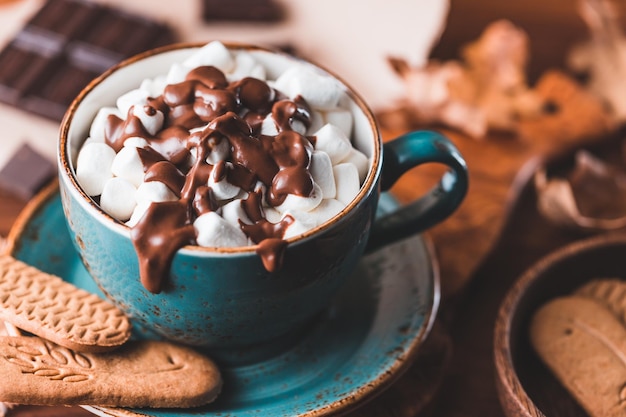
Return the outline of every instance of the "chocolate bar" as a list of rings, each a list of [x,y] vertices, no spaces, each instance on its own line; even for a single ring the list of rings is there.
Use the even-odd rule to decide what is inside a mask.
[[[284,9],[278,4],[270,0],[203,0],[203,17],[205,21],[247,21],[264,22],[268,23],[280,21],[285,17]]]
[[[85,0],[48,0],[6,47],[0,53],[0,101],[10,104],[39,115],[55,120],[60,121],[72,100],[90,81],[118,62],[137,53],[173,42],[176,37],[168,26],[107,6]]]
[[[37,152],[27,144],[23,144],[9,160],[5,166],[0,171],[0,188],[1,188],[25,200],[29,199],[56,175],[56,166],[46,158]]]
[[[108,8],[100,12],[97,19],[92,25],[89,31],[80,38],[73,41],[68,45],[68,54],[73,62],[77,65],[98,72],[102,72],[125,58],[155,47],[173,42],[173,36],[161,25],[147,19]]]

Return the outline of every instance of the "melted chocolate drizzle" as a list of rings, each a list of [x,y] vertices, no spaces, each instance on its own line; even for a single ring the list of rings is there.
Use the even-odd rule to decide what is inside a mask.
[[[153,203],[142,218],[131,230],[131,237],[139,258],[141,283],[151,292],[158,293],[163,290],[175,252],[185,245],[196,244],[193,222],[199,215],[219,209],[219,205],[208,183],[209,175],[224,178],[249,194],[241,203],[252,224],[240,223],[241,230],[258,246],[257,251],[266,269],[271,272],[280,270],[287,242],[282,239],[287,228],[295,220],[289,215],[274,225],[265,218],[262,205],[263,197],[272,207],[281,204],[289,194],[308,197],[313,189],[313,181],[309,169],[314,140],[291,130],[292,122],[298,121],[308,128],[310,124],[311,112],[303,97],[290,100],[261,80],[248,77],[230,84],[219,68],[204,66],[192,70],[183,82],[167,86],[161,96],[149,99],[143,110],[148,114],[164,113],[164,129],[153,136],[148,133],[130,108],[125,121],[113,115],[108,117],[105,132],[105,141],[118,152],[126,139],[137,136],[145,139],[150,146],[138,149],[145,173],[144,181],[161,181],[179,197],[177,201]],[[207,158],[221,140],[227,140],[230,148],[230,157],[214,166],[207,162]],[[260,135],[262,121],[271,113],[279,133],[275,136]],[[259,181],[265,185],[265,196],[256,185]]]
[[[153,164],[145,171],[144,182],[155,181],[159,181],[163,183],[179,198],[185,182],[185,176],[173,163],[166,160],[162,160]]]

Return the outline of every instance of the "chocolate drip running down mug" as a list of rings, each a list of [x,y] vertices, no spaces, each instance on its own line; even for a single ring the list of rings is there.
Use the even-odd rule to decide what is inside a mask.
[[[88,134],[91,123],[100,108],[114,105],[117,97],[139,86],[144,79],[166,74],[171,65],[184,60],[200,48],[201,44],[178,44],[140,54],[117,65],[89,84],[72,103],[61,125],[58,158],[62,202],[71,235],[85,265],[102,291],[142,327],[170,340],[211,349],[227,349],[258,344],[275,339],[299,328],[328,305],[364,253],[421,232],[449,216],[461,203],[467,191],[467,169],[462,156],[446,138],[436,132],[424,131],[411,132],[383,145],[377,124],[371,111],[358,94],[336,76],[315,65],[283,53],[255,46],[225,43],[231,51],[245,50],[267,69],[268,79],[273,79],[295,63],[308,65],[316,71],[334,77],[344,90],[354,122],[352,140],[354,146],[369,157],[370,166],[357,197],[338,214],[323,224],[288,240],[281,269],[271,274],[266,270],[254,246],[230,248],[184,247],[173,258],[167,283],[162,292],[155,294],[145,289],[139,278],[139,261],[131,240],[129,227],[105,213],[94,200],[81,189],[75,171],[78,152]],[[408,170],[418,165],[430,162],[442,163],[450,168],[431,191],[414,202],[376,219],[377,206],[381,191],[387,190]]]

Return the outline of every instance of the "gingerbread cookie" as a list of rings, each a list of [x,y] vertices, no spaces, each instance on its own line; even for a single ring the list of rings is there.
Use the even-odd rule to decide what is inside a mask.
[[[222,382],[219,370],[212,361],[191,349],[166,342],[150,341],[131,341],[113,352],[101,353],[84,353],[73,351],[37,337],[6,337],[0,337],[0,374],[6,383],[0,384],[0,399],[14,403],[44,405],[73,405],[86,404],[116,407],[148,407],[163,408],[200,406],[213,401],[221,391]]]
[[[626,329],[613,313],[595,300],[579,296],[569,296],[552,300],[540,308],[533,317],[530,329],[531,344],[541,358],[563,385],[592,417],[614,417],[626,415]]]
[[[123,344],[130,336],[130,323],[124,313],[116,307],[93,294],[78,288],[58,277],[48,274],[15,259],[8,255],[1,255],[0,260],[0,321],[6,321],[21,329],[52,341],[62,346],[79,351],[97,352],[110,350]]]
[[[575,294],[594,299],[607,308],[621,321],[623,325],[626,325],[626,283],[618,278],[606,278],[602,279],[596,279],[591,281],[578,289]]]

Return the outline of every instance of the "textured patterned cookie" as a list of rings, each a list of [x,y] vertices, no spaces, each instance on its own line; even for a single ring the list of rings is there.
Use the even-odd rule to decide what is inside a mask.
[[[58,277],[48,274],[6,255],[1,255],[0,260],[0,319],[13,324],[19,328],[68,348],[80,351],[98,352],[115,348],[127,341],[130,336],[130,323],[122,311],[95,295],[74,286]]]
[[[616,278],[606,278],[593,280],[576,290],[576,294],[594,299],[610,310],[623,325],[626,325],[626,283],[620,279]]]
[[[540,357],[585,410],[593,417],[614,417],[626,415],[626,329],[613,313],[593,299],[577,296],[569,296],[553,300],[541,307],[533,317],[530,330],[531,342]]]
[[[103,353],[76,352],[40,338],[39,337],[0,337],[0,374],[3,382],[0,386],[0,398],[4,401],[22,404],[53,405],[95,405],[115,407],[192,407],[206,404],[214,400],[220,392],[222,384],[219,370],[211,360],[191,349],[166,342],[148,341],[130,341],[116,351]]]

